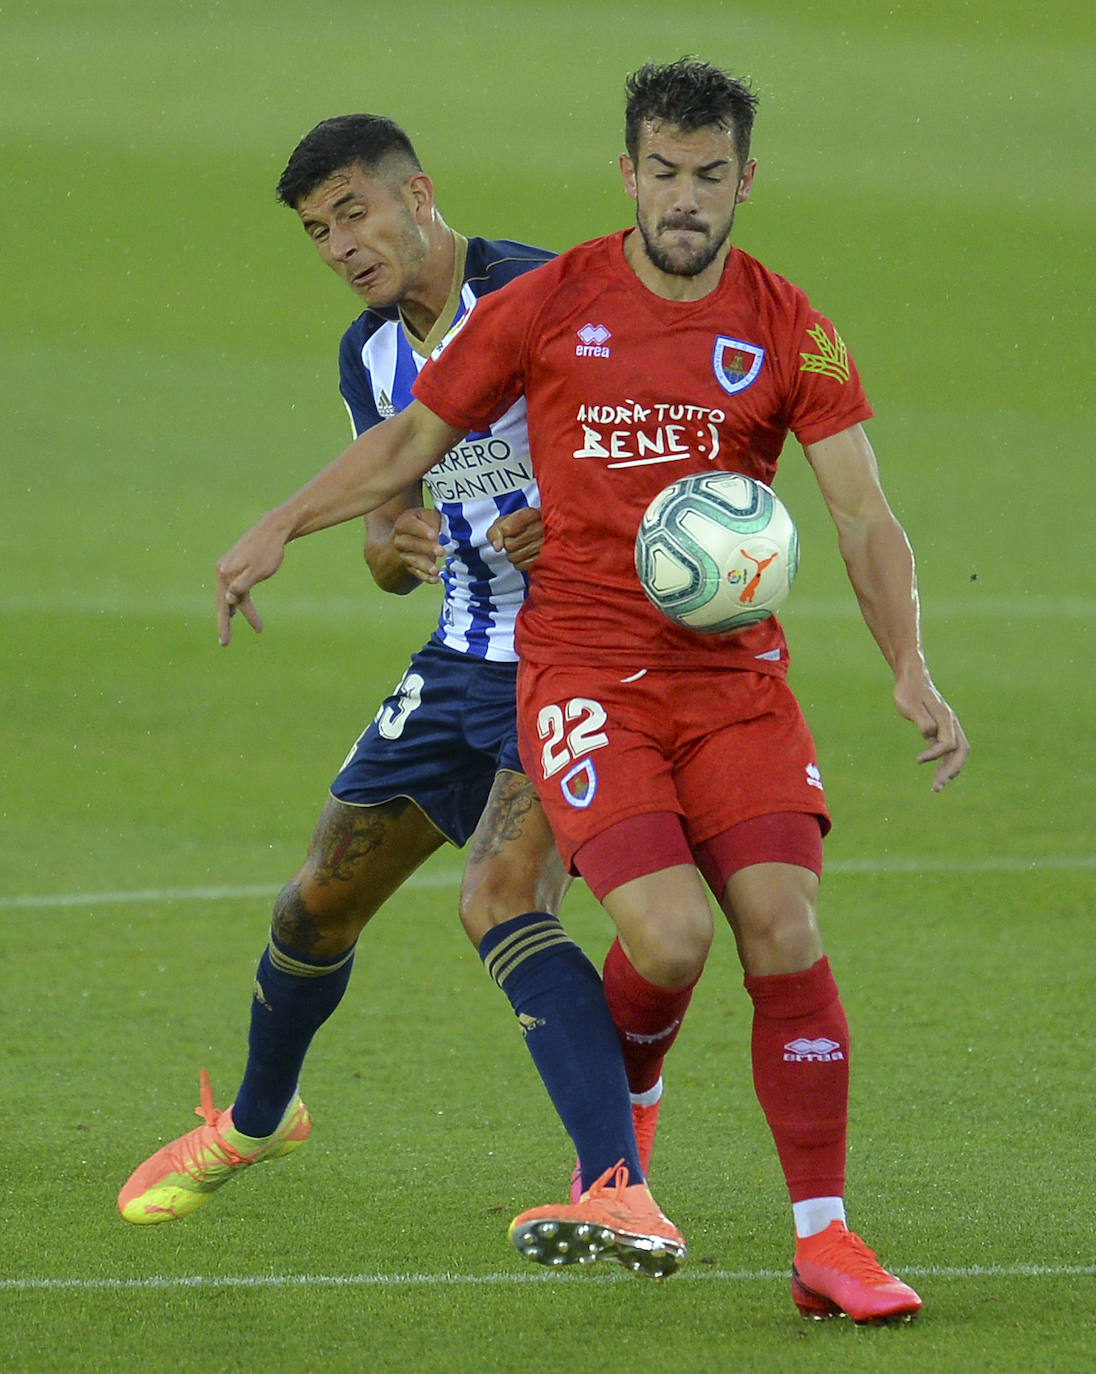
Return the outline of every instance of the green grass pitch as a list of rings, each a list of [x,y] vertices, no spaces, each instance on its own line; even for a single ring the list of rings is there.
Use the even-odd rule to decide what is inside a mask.
[[[1094,816],[1092,474],[1093,21],[1084,6],[958,3],[476,3],[432,7],[17,0],[0,15],[0,122],[8,213],[0,221],[0,373],[4,388],[0,846],[1,1368],[27,1374],[97,1371],[644,1371],[1080,1371],[1096,1364],[1092,1161]],[[804,562],[786,613],[795,685],[814,725],[834,816],[821,918],[855,1032],[849,1218],[927,1303],[911,1328],[802,1324],[786,1292],[791,1227],[773,1152],[749,1083],[747,1000],[723,929],[672,1060],[654,1171],[659,1199],[690,1239],[690,1265],[663,1285],[616,1273],[542,1274],[506,1243],[511,1215],[564,1191],[572,1155],[501,998],[457,927],[458,854],[443,852],[374,921],[344,1005],[318,1038],[303,1084],[317,1127],[305,1151],[235,1181],[195,1218],[159,1228],[126,1227],[115,1212],[116,1189],[145,1153],[189,1127],[203,1063],[223,1104],[242,1070],[249,989],[275,890],[298,863],[335,766],[436,615],[431,592],[396,601],[371,589],[349,527],[293,546],[280,577],[257,595],[268,629],[216,647],[211,567],[235,536],[343,445],[334,351],[356,302],[319,262],[271,189],[296,139],[323,116],[363,108],[389,113],[409,127],[455,228],[564,247],[629,222],[616,167],[625,72],[694,51],[753,77],[761,95],[755,195],[736,223],[737,242],[806,287],[851,346],[878,414],[869,427],[891,499],[918,550],[929,662],[975,743],[967,774],[940,797],[913,763],[917,742],[891,709],[886,670],[856,613],[817,491],[792,443],[777,485],[799,522]],[[597,961],[610,938],[606,917],[578,885],[564,919]]]

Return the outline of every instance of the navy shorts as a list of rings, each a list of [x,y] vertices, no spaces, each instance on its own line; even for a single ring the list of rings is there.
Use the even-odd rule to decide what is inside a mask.
[[[332,796],[351,805],[377,805],[401,796],[412,799],[449,842],[462,847],[474,831],[498,770],[523,771],[516,741],[516,663],[502,663],[470,657],[430,641],[412,659],[403,677],[354,746],[331,786]]]

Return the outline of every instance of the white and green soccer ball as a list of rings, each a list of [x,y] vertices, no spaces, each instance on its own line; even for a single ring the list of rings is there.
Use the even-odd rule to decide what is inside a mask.
[[[640,582],[650,601],[672,621],[703,634],[735,633],[769,618],[786,600],[797,572],[799,557],[798,532],[787,509],[770,487],[741,473],[710,471],[683,477],[663,489],[648,506],[639,526],[635,546],[635,563]]]

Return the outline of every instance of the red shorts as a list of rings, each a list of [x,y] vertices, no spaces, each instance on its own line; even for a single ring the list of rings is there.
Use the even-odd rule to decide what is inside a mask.
[[[680,815],[687,847],[695,854],[704,843],[755,817],[791,811],[817,816],[823,834],[830,826],[813,740],[797,701],[782,677],[739,670],[653,669],[622,680],[618,671],[602,667],[543,666],[521,661],[518,674],[519,747],[524,767],[537,789],[565,864],[576,874],[575,853],[601,833],[631,818],[659,812]],[[618,857],[615,873],[623,880],[652,871],[649,854]]]

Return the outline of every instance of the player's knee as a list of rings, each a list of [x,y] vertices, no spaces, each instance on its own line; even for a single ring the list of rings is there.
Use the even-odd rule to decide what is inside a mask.
[[[281,890],[274,902],[271,928],[275,937],[285,948],[322,958],[335,957],[353,945],[369,917],[354,908],[347,900],[333,899],[330,890],[315,888],[302,871]]]
[[[510,916],[522,914],[515,909],[509,909],[508,916],[499,914],[505,909],[483,901],[479,892],[466,894],[462,888],[459,905],[459,914],[462,926],[472,943],[477,949],[487,932]]]
[[[491,865],[469,865],[464,872],[459,897],[459,913],[462,925],[473,944],[477,946],[488,931],[512,916],[522,914],[517,904],[521,898]]]
[[[677,946],[664,946],[651,950],[646,950],[632,961],[636,969],[647,981],[658,987],[670,990],[688,987],[697,981],[704,968],[708,951],[706,947],[695,945],[691,947]]]
[[[488,931],[510,919],[528,912],[544,912],[557,915],[570,880],[556,857],[545,863],[513,865],[497,859],[489,863],[469,863],[462,880],[459,902],[460,919],[468,936],[477,947]]]
[[[713,933],[711,921],[701,916],[694,918],[684,917],[676,919],[665,918],[648,923],[641,931],[630,930],[627,940],[629,958],[638,973],[648,981],[659,987],[670,989],[686,987],[695,982],[703,971],[711,945]]]
[[[817,961],[823,951],[821,937],[813,908],[797,904],[755,914],[740,926],[739,936],[743,962],[747,973],[778,973],[803,971]]]

